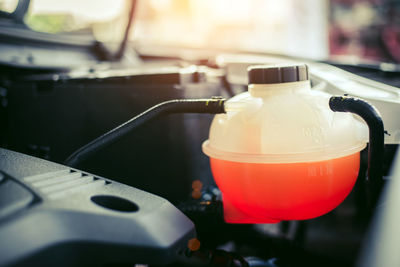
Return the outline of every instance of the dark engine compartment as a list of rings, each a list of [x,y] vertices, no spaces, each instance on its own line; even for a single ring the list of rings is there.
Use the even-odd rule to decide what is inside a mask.
[[[366,151],[363,152],[360,176],[352,193],[337,209],[322,217],[306,221],[285,222],[275,225],[230,225],[223,222],[220,192],[213,181],[207,157],[200,150],[201,144],[207,137],[212,115],[185,114],[167,116],[146,125],[79,165],[79,169],[105,177],[161,196],[172,202],[194,222],[202,246],[212,250],[218,248],[265,260],[262,266],[352,266],[357,258],[361,243],[370,221],[371,215],[366,206],[365,193]],[[137,67],[131,70],[92,71],[76,76],[72,73],[56,73],[15,75],[17,69],[6,69],[14,74],[3,78],[5,95],[2,110],[4,127],[2,144],[9,149],[60,163],[77,148],[155,104],[166,100],[180,98],[203,98],[218,95],[229,96],[233,89],[240,90],[244,86],[226,84],[226,79],[220,70],[202,66],[184,68],[177,66],[162,68],[157,66],[149,69]],[[397,145],[386,145],[385,172],[389,172]],[[201,199],[193,199],[191,183],[198,179],[203,185]],[[221,257],[225,262],[227,256],[222,253]]]
[[[61,163],[75,150],[100,135],[156,104],[166,100],[184,98],[204,98],[222,94],[218,84],[207,83],[203,74],[197,70],[187,70],[173,66],[166,69],[159,68],[151,69],[151,74],[134,74],[143,71],[139,68],[132,70],[133,74],[129,74],[129,70],[111,71],[117,74],[96,78],[89,75],[104,75],[95,73],[71,79],[66,75],[51,74],[30,77],[20,84],[16,84],[9,92],[9,121],[19,121],[19,124],[10,124],[10,148]],[[211,116],[203,115],[171,115],[144,127],[116,144],[97,154],[79,167],[90,172],[95,172],[112,179],[122,179],[121,182],[155,193],[173,201],[184,199],[191,184],[191,177],[204,181],[211,181],[211,174],[207,165],[207,158],[196,151],[207,136]],[[26,110],[21,113],[22,105]],[[53,81],[55,75],[60,77]],[[21,93],[27,98],[21,98]],[[29,118],[25,112],[30,113]]]

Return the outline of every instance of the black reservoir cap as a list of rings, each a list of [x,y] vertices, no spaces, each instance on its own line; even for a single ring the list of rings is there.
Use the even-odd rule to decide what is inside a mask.
[[[308,70],[308,66],[305,64],[282,64],[280,65],[260,65],[250,66],[248,69],[249,84],[269,84],[284,83],[301,81],[305,81],[309,79]]]

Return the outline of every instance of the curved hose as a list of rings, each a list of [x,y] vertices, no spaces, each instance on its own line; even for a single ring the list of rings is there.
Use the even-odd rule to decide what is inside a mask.
[[[366,122],[369,128],[369,138],[368,161],[368,178],[374,190],[373,197],[374,204],[378,197],[378,190],[382,183],[382,171],[384,152],[384,127],[383,122],[378,110],[374,106],[363,100],[351,97],[343,96],[332,96],[329,101],[329,105],[332,111],[341,112],[350,112],[358,115]]]
[[[176,113],[205,113],[212,114],[225,113],[224,105],[225,99],[218,97],[208,99],[183,99],[166,101],[156,105],[106,133],[80,148],[67,158],[64,164],[69,166],[74,167],[101,149],[113,143],[133,130],[149,121],[162,115],[166,115]]]

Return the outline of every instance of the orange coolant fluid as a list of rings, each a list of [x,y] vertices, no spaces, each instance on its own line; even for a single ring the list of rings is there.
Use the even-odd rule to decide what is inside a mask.
[[[317,217],[330,211],[339,205],[352,190],[358,175],[360,157],[358,152],[348,156],[322,161],[298,163],[242,163],[210,158],[212,171],[216,182],[223,194],[224,218],[227,223],[276,223],[282,220],[303,220]]]
[[[225,113],[216,115],[210,127],[209,138],[202,145],[203,152],[210,158],[213,177],[222,193],[225,221],[229,223],[275,223],[285,220],[303,220],[317,217],[327,213],[339,205],[351,191],[358,176],[360,161],[360,151],[365,148],[368,134],[367,127],[350,113],[335,112],[330,109],[329,103],[330,95],[312,89],[310,84],[307,64],[286,64],[284,65],[264,65],[248,67],[249,81],[248,91],[236,95],[224,103]]]

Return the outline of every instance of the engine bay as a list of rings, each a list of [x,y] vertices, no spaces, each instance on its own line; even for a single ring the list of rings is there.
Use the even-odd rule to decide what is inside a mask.
[[[90,42],[81,37],[79,44],[70,36],[56,37],[34,32],[24,27],[10,27],[6,16],[0,24],[0,245],[0,266],[50,265],[73,266],[264,266],[272,267],[319,266],[397,266],[400,262],[393,249],[400,234],[397,228],[389,225],[399,219],[390,217],[397,205],[399,163],[396,154],[400,138],[400,123],[396,116],[400,112],[399,70],[308,59],[282,55],[146,45],[132,48],[128,42],[120,46],[120,58],[113,56],[100,42]],[[371,136],[376,128],[364,125],[365,143],[359,150],[359,159],[350,193],[338,206],[310,219],[289,219],[283,214],[278,221],[253,223],[245,218],[242,222],[228,223],[223,198],[235,183],[237,169],[230,167],[225,189],[215,182],[215,165],[210,167],[210,158],[202,150],[202,142],[219,134],[210,132],[215,114],[227,113],[229,118],[236,116],[237,109],[230,116],[226,103],[243,98],[252,82],[248,75],[249,66],[306,64],[310,94],[335,96],[362,100],[376,109],[383,122],[382,145],[372,145],[382,150],[380,154],[371,148]],[[204,112],[191,108],[143,119],[147,123],[142,122],[74,164],[67,160],[74,152],[114,129],[148,115],[147,111],[168,100],[203,100]],[[290,205],[280,198],[280,186],[265,195],[263,189],[251,188],[249,181],[256,176],[246,166],[247,180],[237,187],[252,198],[256,191],[261,191],[259,199],[268,199],[271,207]],[[290,143],[288,139],[297,134],[297,130],[288,131],[278,114],[276,125],[267,124],[267,132]],[[247,145],[259,134],[252,117],[243,117],[251,135],[243,144]],[[298,129],[300,135],[315,141],[318,134],[329,136],[321,126],[316,133]],[[280,143],[278,153],[285,150],[290,155],[296,154],[298,142],[286,147]],[[310,183],[309,177],[297,183],[294,196]],[[266,151],[278,143],[268,137],[262,143]],[[260,117],[260,121],[267,121],[267,116],[286,104],[281,103]],[[379,179],[372,179],[371,165],[381,170]],[[239,129],[223,136],[222,141],[230,136],[245,136]],[[350,127],[343,125],[342,136],[352,136]],[[357,123],[366,119],[358,114],[348,115]],[[291,122],[295,125],[303,118],[300,114]],[[337,125],[346,120],[336,114]],[[257,99],[249,105],[250,110],[259,104]],[[222,108],[224,102],[225,110],[212,110],[212,105]],[[289,182],[294,183],[294,175],[290,172]],[[240,199],[244,207],[251,202]],[[289,80],[292,84],[304,80]],[[230,122],[223,121],[221,129]],[[316,110],[306,105],[305,110]],[[322,196],[333,194],[328,190]],[[311,204],[316,208],[320,202]],[[242,154],[251,154],[246,149]],[[304,194],[299,201],[308,197]]]

